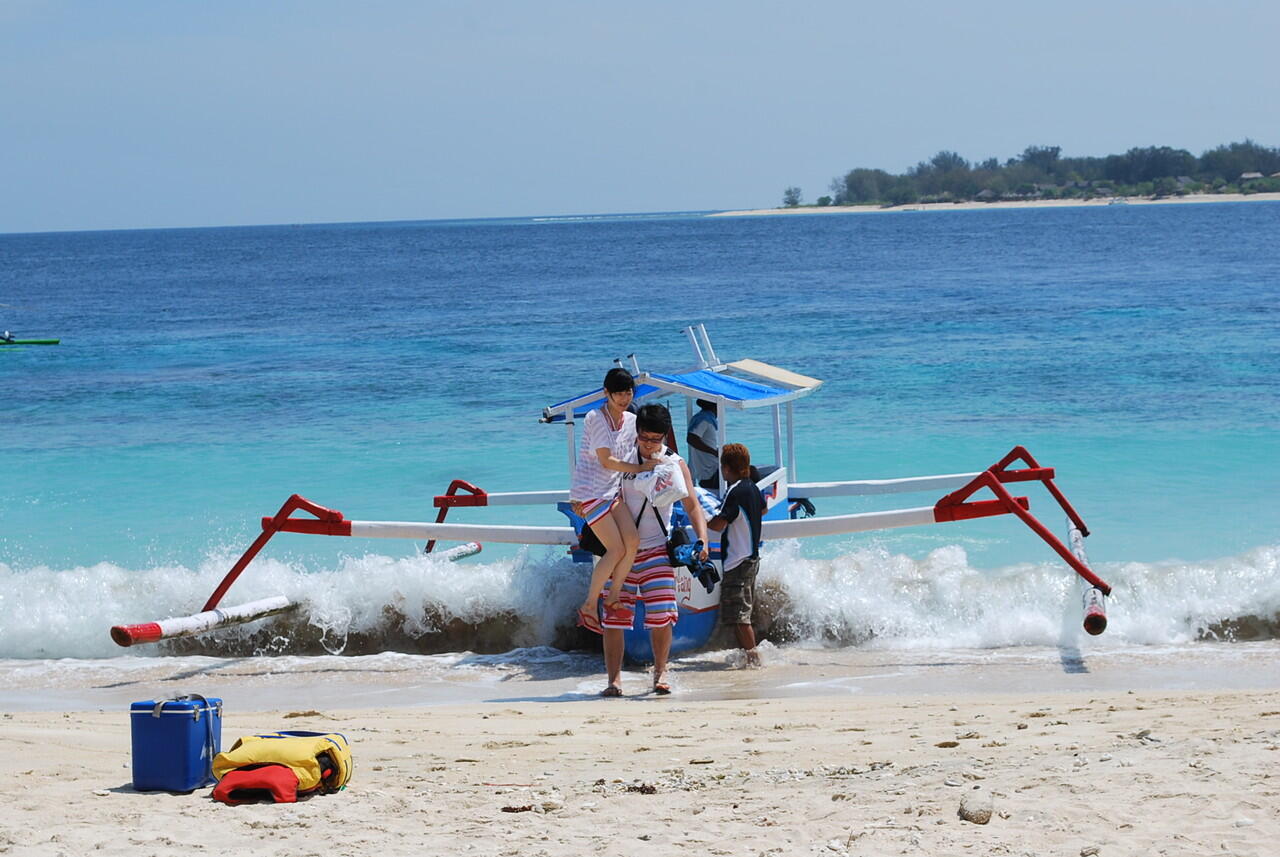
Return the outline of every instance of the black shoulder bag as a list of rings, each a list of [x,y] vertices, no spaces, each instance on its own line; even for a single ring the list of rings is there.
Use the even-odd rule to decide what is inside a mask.
[[[656,508],[652,506],[646,497],[640,513],[642,517],[645,505],[651,508],[665,538],[668,558],[673,567],[684,565],[677,557],[677,551],[680,547],[691,543],[687,530],[683,527],[675,527],[669,532],[666,524]],[[636,521],[638,529],[640,515]]]

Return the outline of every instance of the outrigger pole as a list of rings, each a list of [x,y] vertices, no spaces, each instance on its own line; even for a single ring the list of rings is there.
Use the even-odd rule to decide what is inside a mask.
[[[302,509],[328,521],[342,520],[341,513],[318,506],[294,494],[273,518],[263,518],[263,532],[230,570],[199,613],[190,616],[169,618],[147,623],[116,625],[109,630],[113,641],[123,647],[177,637],[188,636],[293,611],[300,605],[282,594],[232,607],[218,609],[218,605],[229,587],[275,533],[294,511]],[[442,558],[452,561],[480,552],[481,544],[473,542],[457,546],[440,554]]]

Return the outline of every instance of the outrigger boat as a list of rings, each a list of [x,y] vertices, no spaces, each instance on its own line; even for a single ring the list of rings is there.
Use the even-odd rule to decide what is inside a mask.
[[[0,336],[0,346],[47,346],[60,344],[60,339],[7,339]]]
[[[1083,545],[1090,530],[1054,482],[1055,469],[1040,465],[1024,447],[1016,446],[985,471],[888,479],[817,482],[795,482],[794,403],[820,389],[822,381],[751,359],[721,362],[702,324],[684,329],[696,360],[691,367],[672,373],[642,370],[633,354],[625,358],[636,382],[635,403],[684,399],[686,421],[698,398],[716,404],[718,448],[724,448],[728,414],[763,409],[772,415],[773,464],[759,467],[759,487],[767,503],[762,535],[766,540],[818,537],[943,523],[1010,514],[1029,526],[1082,579],[1083,628],[1092,635],[1103,633],[1107,624],[1105,600],[1112,588],[1090,569]],[[359,521],[295,494],[273,516],[261,518],[262,532],[233,566],[197,615],[110,629],[114,641],[123,646],[201,632],[290,610],[297,606],[283,596],[233,608],[218,607],[230,587],[275,533],[426,540],[429,554],[440,539],[468,542],[450,551],[452,560],[475,553],[482,541],[568,547],[575,561],[589,563],[594,557],[577,547],[582,521],[571,510],[567,490],[490,493],[460,478],[433,500],[438,512],[435,522]],[[719,585],[707,591],[686,567],[676,568],[679,615],[672,646],[673,655],[701,647],[709,642],[718,620]],[[569,518],[568,525],[535,526],[445,522],[450,508],[522,505],[553,507]],[[942,494],[930,505],[816,517],[813,499],[910,493]],[[604,404],[604,393],[599,388],[543,408],[540,422],[565,426],[569,475],[576,465],[575,423]],[[1007,484],[1040,481],[1066,515],[1067,539],[1065,543],[1030,513],[1029,498],[1011,495]],[[626,655],[637,662],[651,659],[647,632],[634,630],[626,632]],[[672,525],[688,525],[678,503]],[[973,499],[981,492],[989,492],[989,499]],[[637,604],[639,627],[644,605]]]

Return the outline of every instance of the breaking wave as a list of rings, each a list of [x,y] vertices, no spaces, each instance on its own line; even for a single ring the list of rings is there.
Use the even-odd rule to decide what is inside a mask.
[[[548,646],[563,650],[592,646],[595,640],[572,625],[573,612],[586,584],[586,569],[552,550],[526,549],[513,557],[452,563],[432,556],[397,558],[373,554],[347,558],[332,568],[314,569],[282,561],[260,560],[233,586],[224,603],[235,604],[283,593],[303,605],[293,613],[205,635],[127,650],[133,655],[241,655],[500,652],[520,647]],[[1061,563],[1021,564],[990,570],[972,568],[962,546],[946,546],[917,559],[872,547],[857,547],[830,559],[807,559],[797,541],[768,544],[761,567],[758,625],[773,643],[816,642],[835,647],[960,648],[1054,645],[1079,632],[1079,585]],[[128,569],[108,563],[62,570],[39,567],[20,569],[0,563],[0,658],[101,658],[124,654],[108,637],[109,626],[195,613],[235,558],[211,554],[195,569],[179,566]],[[1098,564],[1097,571],[1115,587],[1109,606],[1108,644],[1155,645],[1202,640],[1241,641],[1280,638],[1280,546],[1272,545],[1214,561]]]

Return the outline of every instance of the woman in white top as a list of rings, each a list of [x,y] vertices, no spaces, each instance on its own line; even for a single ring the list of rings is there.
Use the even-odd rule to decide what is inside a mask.
[[[623,582],[631,569],[638,543],[635,525],[621,501],[620,474],[646,472],[656,467],[654,461],[637,464],[631,461],[636,443],[635,415],[627,411],[634,394],[634,379],[625,369],[613,368],[606,374],[603,385],[606,396],[604,406],[587,414],[570,492],[574,509],[587,523],[606,550],[594,568],[586,597],[578,612],[578,624],[600,634],[601,626],[597,604],[606,579],[612,581],[606,611],[615,608],[621,596]]]

